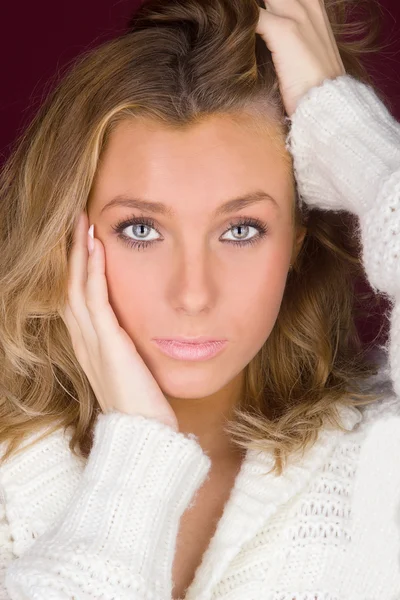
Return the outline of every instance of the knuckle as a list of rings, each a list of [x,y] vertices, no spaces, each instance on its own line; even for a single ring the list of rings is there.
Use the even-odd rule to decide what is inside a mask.
[[[91,315],[95,316],[95,315],[98,311],[98,302],[96,298],[91,294],[86,294],[85,299],[86,305]]]
[[[295,18],[297,19],[291,18],[286,18],[283,23],[283,25],[288,33],[297,35],[301,27],[301,18]]]

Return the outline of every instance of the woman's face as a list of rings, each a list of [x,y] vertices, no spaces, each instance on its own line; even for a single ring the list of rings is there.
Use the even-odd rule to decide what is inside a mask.
[[[100,163],[88,205],[89,222],[94,224],[95,236],[101,240],[105,249],[109,300],[121,326],[126,330],[164,393],[175,398],[201,398],[216,393],[239,375],[260,349],[270,334],[279,312],[293,250],[292,208],[294,195],[293,181],[282,141],[273,140],[267,130],[262,134],[249,116],[234,120],[224,116],[214,116],[207,121],[183,131],[162,128],[150,120],[122,121],[112,132]],[[228,340],[224,350],[216,356],[204,361],[183,361],[164,355],[152,339],[178,336],[194,337],[201,336]],[[225,206],[227,202],[246,196],[254,192],[265,192],[257,201]],[[140,207],[140,199],[165,205],[164,211]],[[117,197],[136,200],[136,205],[108,204]],[[118,234],[114,229],[122,221],[127,222]],[[136,224],[128,224],[131,217],[138,220]]]

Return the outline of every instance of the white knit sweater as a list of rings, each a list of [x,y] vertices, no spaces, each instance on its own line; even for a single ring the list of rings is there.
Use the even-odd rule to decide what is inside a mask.
[[[287,145],[292,154],[300,195],[307,204],[330,210],[349,210],[359,216],[365,273],[374,289],[387,293],[394,301],[389,342],[380,374],[370,383],[385,392],[385,399],[363,409],[341,409],[347,432],[321,428],[317,443],[302,457],[295,457],[280,478],[266,473],[273,463],[270,453],[248,452],[207,551],[184,600],[400,600],[400,127],[370,87],[345,74],[309,90],[292,116]],[[211,463],[194,436],[176,432],[155,420],[116,413],[98,416],[94,445],[87,462],[73,458],[68,448],[68,437],[58,432],[12,458],[0,469],[0,598],[16,600],[171,600],[172,570],[179,521],[207,477]]]

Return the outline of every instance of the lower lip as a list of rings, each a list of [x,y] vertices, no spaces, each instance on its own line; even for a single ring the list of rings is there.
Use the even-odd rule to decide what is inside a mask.
[[[167,340],[154,340],[157,345],[163,353],[175,359],[189,361],[200,361],[209,359],[217,355],[223,350],[227,343],[227,341],[219,341],[204,343],[189,343]]]

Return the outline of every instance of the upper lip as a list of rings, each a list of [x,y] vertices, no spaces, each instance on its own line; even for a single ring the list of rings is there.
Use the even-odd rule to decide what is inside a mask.
[[[216,342],[227,341],[224,339],[211,338],[204,336],[193,337],[189,337],[179,336],[181,337],[158,338],[153,338],[157,341],[174,341],[184,343],[198,344],[205,343]]]

